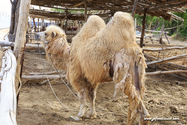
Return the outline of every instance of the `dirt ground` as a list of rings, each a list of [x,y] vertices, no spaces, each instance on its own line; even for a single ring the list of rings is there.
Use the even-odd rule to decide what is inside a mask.
[[[117,96],[117,100],[114,101],[113,97],[114,91],[114,82],[100,84],[97,90],[96,107],[97,114],[97,118],[92,120],[88,119],[84,119],[81,121],[76,121],[71,118],[71,116],[76,116],[79,110],[80,102],[74,97],[60,79],[50,81],[55,92],[59,99],[62,103],[75,111],[69,111],[62,106],[55,97],[48,83],[42,84],[41,86],[41,82],[45,80],[23,81],[23,85],[20,92],[17,113],[17,121],[18,125],[100,125],[125,125],[127,118],[127,113],[129,105],[127,96],[122,97],[121,91]],[[177,118],[177,120],[152,120],[151,125],[187,125],[187,82],[181,79],[168,75],[156,75],[154,76],[148,76],[145,82],[146,87],[147,91],[145,93],[144,99],[144,103],[147,109],[150,114],[151,118]],[[54,71],[56,70],[51,67],[51,64],[45,59],[45,55],[41,55],[45,65],[45,71],[41,62],[40,54],[39,56],[37,51],[26,51],[25,58],[23,70],[23,75],[28,75],[33,72]],[[89,107],[88,109],[86,113],[87,115],[89,112]],[[137,121],[133,124],[135,125],[138,123]],[[76,93],[72,87],[70,88]]]
[[[5,40],[3,39],[6,34],[8,33],[9,29],[0,29],[0,41],[1,41]]]
[[[99,85],[97,92],[96,105],[97,114],[97,119],[89,120],[91,119],[85,119],[79,122],[73,120],[70,116],[76,116],[78,112],[80,104],[78,100],[74,97],[63,83],[59,80],[53,81],[51,82],[54,89],[61,102],[70,108],[76,110],[75,112],[72,111],[68,112],[58,101],[53,94],[50,87],[47,83],[42,85],[40,83],[43,81],[27,81],[23,86],[20,93],[18,106],[18,110],[17,121],[19,125],[67,125],[71,124],[79,125],[86,124],[91,125],[96,124],[110,124],[112,125],[117,124],[121,125],[126,123],[127,118],[128,102],[128,98],[126,95],[123,99],[120,92],[119,92],[117,97],[119,101],[113,101],[114,85],[113,83],[103,83]],[[158,75],[154,76],[147,77],[146,84],[147,90],[144,97],[144,102],[152,118],[178,118],[181,120],[173,121],[155,121],[150,124],[157,125],[166,125],[187,124],[187,82],[168,75]],[[25,57],[24,68],[24,75],[29,75],[30,72],[42,72],[43,67],[40,61],[40,55],[30,54],[32,53],[27,53]],[[41,56],[45,62],[45,66],[47,71],[53,71],[50,64],[45,60],[45,56]],[[177,108],[177,112],[170,110],[173,106]],[[89,109],[86,113],[88,114]],[[71,87],[72,91],[74,89]]]

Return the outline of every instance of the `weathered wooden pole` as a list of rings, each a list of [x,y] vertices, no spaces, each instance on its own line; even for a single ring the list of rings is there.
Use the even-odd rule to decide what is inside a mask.
[[[63,30],[63,20],[60,20],[60,26]]]
[[[31,31],[32,23],[32,19],[31,18],[33,17],[29,17],[29,20],[30,24],[29,22],[30,27],[29,27]]]
[[[40,32],[39,23],[39,17],[38,20],[38,32]]]
[[[78,27],[77,31],[81,30],[80,29],[80,21],[78,21]]]
[[[146,7],[144,10],[144,15],[142,25],[142,29],[140,41],[140,46],[142,49],[143,45],[144,38],[145,26],[145,22],[147,9]]]
[[[44,24],[44,19],[42,19],[41,29],[43,32],[44,28],[43,30]]]
[[[42,26],[44,26],[45,20],[46,19],[42,19]]]
[[[66,15],[65,19],[66,17],[65,28],[65,34],[67,32],[67,28],[68,16],[68,9],[66,9]]]
[[[134,18],[136,10],[137,4],[138,4],[138,0],[134,0],[134,3],[132,13],[132,17]]]
[[[16,58],[17,64],[16,72],[15,83],[15,88],[17,92],[19,85],[20,87],[21,77],[21,69],[22,65],[21,65],[23,57],[22,55],[24,51],[24,47],[26,42],[26,32],[28,25],[29,8],[30,6],[31,0],[21,0],[19,14],[18,24],[16,36],[14,49],[14,53]]]
[[[17,28],[17,21],[19,16],[18,12],[19,14],[19,8],[20,0],[15,0],[12,2],[11,0],[12,8],[11,12],[12,10],[11,15],[11,20],[9,32],[8,38],[10,42],[11,41],[15,42],[15,36]],[[13,51],[13,48],[12,49]]]
[[[134,29],[135,27],[135,33],[136,31],[136,26],[137,28],[136,24],[137,26],[136,21],[136,17],[135,19],[135,24]]]
[[[161,31],[159,41],[160,44],[163,44],[162,36],[164,35],[164,22],[165,22],[164,20],[161,28]]]
[[[21,0],[18,0],[15,13],[15,24],[13,36],[14,35],[16,35],[18,22],[19,16],[19,12],[20,4]],[[15,36],[14,37],[14,42],[15,40]]]
[[[33,18],[34,28],[35,33],[36,31],[36,27],[35,18]]]
[[[11,22],[10,27],[9,34],[13,34],[14,30],[15,22],[15,14],[16,8],[18,1],[19,0],[13,0],[15,1],[11,2],[12,6],[11,15]]]
[[[87,22],[87,4],[86,0],[84,0],[85,13],[85,22]]]

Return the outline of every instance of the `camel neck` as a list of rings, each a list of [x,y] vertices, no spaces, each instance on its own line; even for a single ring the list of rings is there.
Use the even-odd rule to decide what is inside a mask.
[[[48,45],[45,50],[47,54],[46,55],[47,60],[50,62],[52,61],[52,62],[55,66],[57,69],[62,70],[65,72],[67,71],[67,66],[68,62],[69,54],[70,47],[67,42],[66,39],[61,38],[57,38],[57,39],[48,43]]]

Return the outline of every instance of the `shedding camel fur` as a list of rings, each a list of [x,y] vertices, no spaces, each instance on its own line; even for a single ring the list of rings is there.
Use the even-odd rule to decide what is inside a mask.
[[[143,96],[144,91],[145,93],[144,81],[144,77],[146,65],[144,56],[143,56],[141,48],[137,45],[135,40],[134,23],[132,17],[128,13],[118,12],[114,14],[113,19],[105,26],[101,27],[96,33],[92,38],[91,34],[88,38],[80,38],[81,32],[76,36],[73,39],[72,45],[70,51],[69,61],[68,68],[68,79],[75,89],[79,93],[79,97],[81,101],[81,107],[78,116],[77,120],[81,119],[81,117],[84,117],[84,108],[86,98],[90,101],[90,110],[89,117],[94,119],[96,114],[95,110],[95,106],[96,90],[99,83],[110,81],[114,81],[116,85],[115,95],[118,89],[123,89],[124,93],[129,96],[129,101],[130,105],[128,113],[128,124],[132,124],[136,117],[140,116],[142,122],[144,117],[150,117],[142,102]],[[89,27],[85,29],[83,25],[84,33],[90,34]],[[92,21],[88,19],[87,23],[84,25],[88,25]]]
[[[85,105],[87,99],[90,103],[90,110],[88,118],[96,118],[95,106],[96,92],[98,85],[103,82],[114,81],[115,85],[114,97],[120,88],[129,98],[129,105],[127,125],[131,125],[135,119],[139,119],[139,122],[141,125],[149,123],[143,119],[149,117],[149,114],[144,105],[142,99],[145,91],[144,82],[144,78],[146,65],[144,56],[141,48],[137,45],[135,33],[134,28],[134,23],[133,19],[130,14],[122,12],[116,12],[111,20],[106,26],[104,21],[99,17],[95,15],[89,17],[87,22],[84,25],[78,34],[73,38],[72,42],[71,47],[68,46],[64,36],[65,34],[55,37],[58,32],[54,33],[52,29],[48,31],[48,28],[43,34],[47,33],[47,36],[45,36],[46,44],[46,51],[50,52],[52,58],[54,62],[59,62],[66,71],[67,79],[69,82],[77,92],[80,99],[81,104],[79,112],[75,120],[82,120],[83,117],[85,117]],[[50,39],[48,39],[48,35],[51,35]],[[57,43],[61,46],[56,47]],[[60,61],[60,55],[62,61]]]

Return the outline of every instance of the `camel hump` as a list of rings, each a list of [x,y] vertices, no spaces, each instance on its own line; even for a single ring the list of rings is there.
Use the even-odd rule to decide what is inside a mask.
[[[120,25],[121,23],[121,27],[126,28],[130,27],[134,27],[134,21],[132,17],[129,13],[123,12],[119,12],[121,11],[117,12],[114,14],[113,21],[116,22],[117,20],[117,24]]]
[[[95,36],[101,29],[105,28],[106,25],[103,19],[96,15],[93,15],[89,17],[88,20],[83,26],[79,32],[75,37],[74,36],[72,40],[73,42],[72,41],[73,45],[75,43],[79,43],[80,45],[80,42],[84,42],[83,43],[87,41],[89,39]]]

